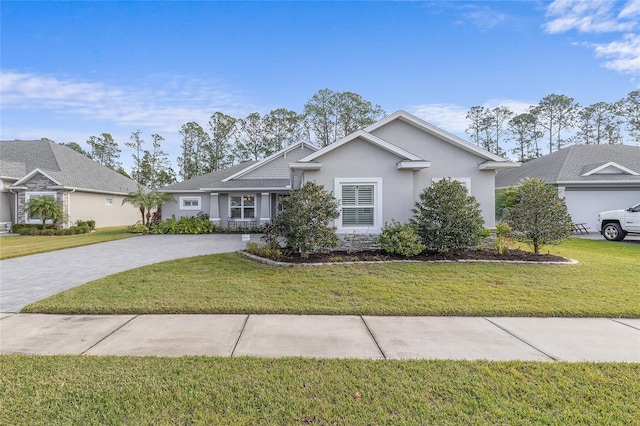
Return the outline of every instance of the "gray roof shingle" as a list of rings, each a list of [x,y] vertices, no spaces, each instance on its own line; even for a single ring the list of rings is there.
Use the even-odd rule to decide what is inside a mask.
[[[74,189],[119,194],[125,194],[136,190],[138,185],[135,181],[112,170],[67,147],[50,141],[40,140],[33,141],[0,141],[0,176],[14,180],[18,180],[38,168],[65,187]]]
[[[550,154],[524,163],[519,168],[501,171],[496,175],[496,188],[503,188],[516,185],[524,178],[537,177],[542,179],[551,184],[566,182],[586,183],[595,181],[628,182],[640,182],[640,175],[624,174],[595,174],[588,176],[582,175],[608,163],[612,162],[640,174],[640,146],[620,145],[573,145]]]

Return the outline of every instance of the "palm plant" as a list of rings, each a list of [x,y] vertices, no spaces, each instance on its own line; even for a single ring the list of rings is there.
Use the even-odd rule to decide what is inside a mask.
[[[147,207],[149,203],[149,196],[144,187],[139,184],[137,190],[129,193],[123,198],[122,205],[129,203],[133,205],[134,207],[138,207],[141,214],[142,224],[145,225],[145,214]]]
[[[64,217],[64,211],[61,203],[57,202],[55,198],[50,196],[37,196],[35,197],[31,197],[27,203],[27,210],[30,217],[34,218],[39,217],[42,222],[42,229],[44,229],[46,224],[46,219],[53,219],[54,226],[60,219]]]
[[[169,201],[175,201],[171,195],[163,192],[159,192],[155,190],[146,193],[145,187],[139,186],[137,190],[128,194],[123,199],[122,204],[129,203],[136,207],[138,207],[141,213],[142,224],[146,226],[150,225],[153,210],[156,209],[156,216],[158,216],[163,204]]]

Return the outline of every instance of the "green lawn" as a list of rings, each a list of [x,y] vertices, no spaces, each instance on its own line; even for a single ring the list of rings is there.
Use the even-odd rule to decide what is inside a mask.
[[[640,317],[640,245],[574,239],[554,248],[550,252],[580,261],[575,265],[497,264],[489,263],[395,263],[286,268],[267,266],[247,259],[237,254],[212,255],[161,263],[113,275],[64,292],[25,307],[24,312],[65,313],[259,313],[304,314],[419,315]]]
[[[85,234],[64,236],[4,236],[0,237],[0,260],[69,248],[99,243],[131,237],[137,235],[126,232],[127,227],[111,227],[109,228],[100,228],[89,234]]]
[[[159,424],[298,425],[302,424],[379,425],[515,425],[542,424],[565,425],[592,424],[605,425],[636,425],[640,416],[640,364],[592,363],[328,360],[184,357],[186,358],[124,357],[2,356],[0,367],[0,424],[50,425],[55,424],[107,424],[118,425]]]

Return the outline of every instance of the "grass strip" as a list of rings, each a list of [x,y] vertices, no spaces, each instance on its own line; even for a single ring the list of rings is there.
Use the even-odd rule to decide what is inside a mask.
[[[129,357],[33,356],[10,355],[0,357],[0,423],[40,425],[61,424],[223,424],[242,425],[271,424],[428,425],[560,424],[565,425],[590,424],[625,425],[636,424],[640,415],[638,400],[640,393],[640,364],[610,363],[485,362],[439,361],[400,361],[228,358],[189,357],[181,358]]]
[[[580,261],[575,265],[497,264],[491,263],[394,263],[285,268],[264,265],[235,254],[211,255],[160,263],[117,274],[71,289],[25,307],[22,312],[82,314],[220,313],[269,314],[418,315],[505,316],[615,317],[640,318],[640,246],[575,239],[554,248],[553,253]]]
[[[100,228],[88,234],[71,235],[61,236],[4,236],[0,237],[0,260],[24,256],[58,250],[111,241],[131,237],[137,235],[126,232],[127,227],[111,227],[109,228]]]

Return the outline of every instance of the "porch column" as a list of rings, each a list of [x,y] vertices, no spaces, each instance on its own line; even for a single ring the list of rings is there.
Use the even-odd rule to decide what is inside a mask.
[[[260,214],[260,225],[270,222],[271,218],[271,212],[270,193],[261,193]]]
[[[219,226],[221,225],[220,211],[219,204],[219,193],[211,193],[210,196],[210,215],[209,213],[210,220],[214,225]]]

